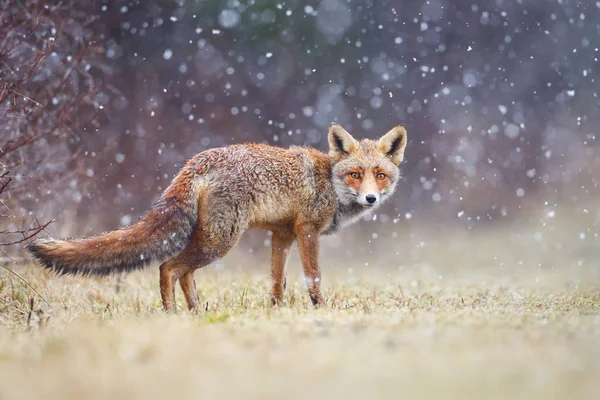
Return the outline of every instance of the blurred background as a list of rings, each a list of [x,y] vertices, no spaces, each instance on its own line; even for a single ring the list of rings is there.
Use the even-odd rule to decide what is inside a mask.
[[[46,222],[56,219],[46,230],[56,236],[90,235],[131,223],[147,209],[189,157],[208,148],[249,141],[281,146],[304,145],[327,150],[326,132],[331,121],[339,122],[356,137],[377,138],[399,123],[406,124],[410,138],[402,168],[403,179],[393,200],[366,221],[326,241],[325,251],[368,264],[375,253],[396,267],[414,267],[428,257],[446,261],[450,253],[466,262],[550,268],[557,266],[556,254],[565,255],[568,264],[588,265],[599,270],[600,164],[597,128],[600,124],[599,92],[600,3],[592,1],[464,1],[460,0],[398,1],[269,1],[218,1],[182,0],[42,2],[8,0],[0,8],[0,169],[2,177],[0,231],[4,245],[17,240]],[[269,234],[245,235],[239,252],[268,254]],[[5,255],[21,246],[2,246]]]

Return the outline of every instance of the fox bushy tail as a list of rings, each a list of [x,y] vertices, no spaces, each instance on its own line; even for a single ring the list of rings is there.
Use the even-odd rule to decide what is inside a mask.
[[[194,182],[197,178],[192,167],[189,163],[179,173],[157,202],[136,222],[127,227],[89,238],[60,240],[52,239],[38,239],[31,242],[25,247],[43,267],[61,274],[80,275],[106,275],[118,272],[126,272],[140,269],[154,261],[163,261],[182,251],[189,242],[198,218],[198,185]]]

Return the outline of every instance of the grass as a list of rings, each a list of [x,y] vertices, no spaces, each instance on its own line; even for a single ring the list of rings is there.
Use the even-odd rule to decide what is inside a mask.
[[[108,279],[55,278],[32,266],[23,266],[17,271],[50,302],[50,308],[14,275],[0,272],[0,399],[26,398],[89,399],[124,398],[369,398],[597,398],[600,391],[600,278],[591,270],[571,267],[562,271],[535,269],[473,269],[461,272],[428,268],[332,268],[324,270],[324,292],[330,307],[315,310],[309,302],[296,261],[292,263],[286,306],[275,310],[268,304],[268,271],[264,268],[230,268],[198,270],[195,277],[204,307],[195,314],[182,310],[176,315],[166,315],[161,311],[156,269]]]

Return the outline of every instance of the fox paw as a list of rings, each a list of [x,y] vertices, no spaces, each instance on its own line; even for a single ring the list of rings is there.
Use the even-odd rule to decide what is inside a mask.
[[[310,296],[312,303],[315,307],[326,307],[327,305],[325,300],[321,294],[319,293],[315,293],[317,294],[310,294]]]
[[[283,296],[271,295],[271,303],[273,307],[281,307],[283,304]]]

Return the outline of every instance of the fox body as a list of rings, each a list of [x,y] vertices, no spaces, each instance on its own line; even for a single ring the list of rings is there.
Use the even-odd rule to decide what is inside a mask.
[[[330,151],[326,154],[312,148],[294,147],[286,149],[259,144],[244,144],[206,150],[190,159],[158,200],[138,221],[127,227],[97,236],[83,239],[37,239],[27,244],[27,249],[42,266],[61,274],[103,275],[139,269],[155,261],[160,261],[160,289],[164,310],[174,310],[174,286],[179,282],[190,310],[200,305],[193,277],[194,271],[224,256],[238,241],[247,228],[260,228],[272,231],[272,285],[271,298],[274,304],[282,303],[285,286],[285,268],[290,246],[297,241],[311,300],[316,305],[325,303],[320,290],[321,276],[318,261],[319,235],[334,233],[376,207],[392,194],[399,179],[398,165],[402,162],[407,139],[406,129],[402,126],[395,127],[377,141],[365,139],[359,142],[340,126],[333,123],[328,132]]]

